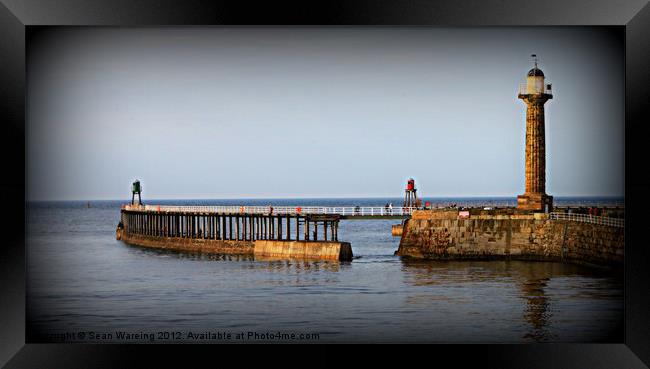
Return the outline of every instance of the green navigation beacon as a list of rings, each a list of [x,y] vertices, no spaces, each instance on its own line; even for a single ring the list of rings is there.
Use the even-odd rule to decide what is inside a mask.
[[[133,183],[132,186],[132,200],[131,205],[134,205],[135,196],[137,193],[138,197],[138,205],[142,205],[141,198],[142,187],[141,186],[140,181],[136,179]]]

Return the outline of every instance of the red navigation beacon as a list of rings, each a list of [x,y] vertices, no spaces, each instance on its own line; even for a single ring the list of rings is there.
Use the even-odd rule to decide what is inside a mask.
[[[406,190],[409,191],[413,191],[415,188],[415,182],[412,178],[407,181],[407,185]]]
[[[405,197],[403,205],[403,207],[407,208],[412,207],[417,207],[418,202],[417,195],[417,190],[415,187],[415,181],[413,178],[409,178],[407,182],[407,186],[405,190]]]

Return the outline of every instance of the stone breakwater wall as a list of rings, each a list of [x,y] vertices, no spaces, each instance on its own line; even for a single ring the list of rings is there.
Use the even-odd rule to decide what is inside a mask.
[[[285,241],[263,240],[256,240],[254,247],[254,253],[255,257],[279,258],[291,258],[308,259],[331,260],[348,261],[353,259],[351,244],[347,242],[323,241]]]
[[[201,239],[195,238],[167,237],[144,235],[128,234],[119,229],[117,229],[116,238],[130,244],[143,247],[205,253],[222,254],[254,255],[254,241]]]
[[[397,255],[419,258],[440,260],[479,259],[505,259],[563,261],[595,266],[622,267],[624,255],[624,228],[579,222],[549,219],[547,214],[491,214],[487,212],[473,212],[467,217],[459,217],[459,210],[424,210],[415,212],[404,227]]]
[[[256,240],[252,241],[242,240],[223,240],[156,236],[128,234],[118,228],[116,232],[116,239],[134,245],[151,248],[214,254],[247,255],[261,258],[296,259],[308,259],[349,261],[353,258],[351,244],[347,242],[327,241],[300,241]]]

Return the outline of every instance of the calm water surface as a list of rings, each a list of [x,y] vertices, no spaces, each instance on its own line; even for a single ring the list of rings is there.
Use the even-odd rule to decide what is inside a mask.
[[[400,240],[390,236],[390,227],[396,220],[341,221],[339,239],[351,242],[355,258],[352,262],[292,261],[274,261],[228,256],[207,256],[139,248],[115,240],[115,228],[119,218],[119,202],[86,202],[32,203],[28,208],[27,257],[28,276],[27,285],[28,341],[131,342],[185,342],[197,342],[190,332],[202,342],[224,342],[217,334],[231,333],[231,342],[297,341],[283,337],[262,336],[258,334],[317,334],[300,342],[622,342],[623,304],[623,283],[619,274],[558,263],[508,261],[466,262],[411,261],[394,256]],[[384,205],[388,200],[399,205],[400,199],[330,200],[171,201],[175,204],[326,205]],[[140,333],[129,341],[118,337],[118,332]],[[209,332],[216,336],[200,336]]]

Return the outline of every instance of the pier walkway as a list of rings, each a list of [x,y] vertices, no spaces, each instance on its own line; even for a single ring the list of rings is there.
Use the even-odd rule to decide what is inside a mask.
[[[140,246],[228,254],[250,254],[262,257],[293,257],[340,260],[348,261],[352,259],[351,243],[338,241],[339,222],[345,209],[335,213],[332,208],[294,207],[206,206],[122,205],[121,218],[116,231],[116,239]],[[359,209],[356,216],[362,216]]]
[[[395,207],[391,208],[381,207],[371,207],[337,206],[333,207],[311,206],[218,206],[180,206],[158,205],[124,205],[123,210],[133,210],[154,212],[188,213],[242,215],[287,215],[291,216],[320,215],[337,215],[339,219],[402,219],[411,215],[418,208],[414,207]]]
[[[121,211],[121,221],[119,226],[126,236],[174,237],[195,239],[255,241],[259,240],[290,241],[338,241],[338,226],[341,219],[406,219],[418,208],[412,207],[387,208],[383,207],[329,207],[307,206],[180,206],[158,205],[123,205]]]
[[[401,225],[392,225],[392,235],[405,237],[404,229],[415,219],[415,226],[422,223],[422,216],[415,214],[417,207],[382,207],[336,206],[330,207],[314,206],[188,206],[158,205],[122,205],[121,218],[116,231],[116,239],[141,246],[206,252],[249,254],[266,257],[305,257],[321,259],[352,260],[351,245],[347,242],[339,242],[339,222],[343,219],[402,219]],[[428,214],[439,221],[447,219],[456,222],[466,222],[465,217],[471,221],[463,226],[480,224],[480,219],[490,219],[502,222],[517,211],[510,209],[496,209],[489,207],[462,210],[455,208],[428,209],[421,212],[426,218]],[[622,218],[605,217],[581,214],[555,212],[539,218],[551,221],[569,221],[573,224],[580,223],[591,223],[618,228],[625,226]],[[533,213],[527,214],[527,219],[533,219]],[[478,223],[470,219],[477,216]],[[441,225],[446,231],[449,226]],[[440,218],[440,214],[447,216]]]

